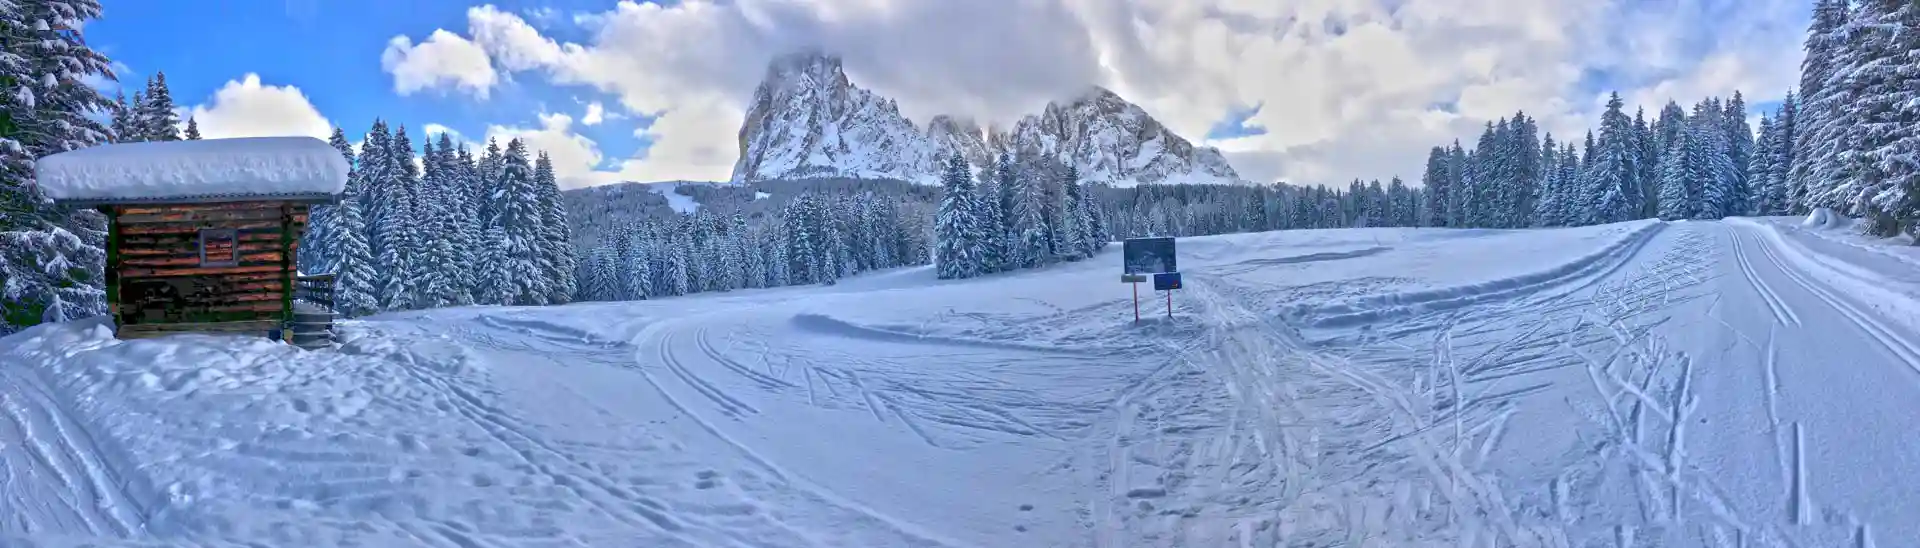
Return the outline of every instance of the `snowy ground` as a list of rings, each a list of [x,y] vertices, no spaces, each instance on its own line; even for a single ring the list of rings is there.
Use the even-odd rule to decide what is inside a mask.
[[[118,342],[97,322],[45,326],[0,341],[0,546],[1118,546],[1897,546],[1920,535],[1920,455],[1911,448],[1920,415],[1920,275],[1913,255],[1789,218],[1634,224],[1545,231],[1356,229],[1189,238],[1180,242],[1187,287],[1174,295],[1171,320],[1162,295],[1143,291],[1139,326],[1113,249],[1091,261],[969,281],[937,281],[927,268],[874,273],[824,288],[790,288],[633,303],[595,303],[546,308],[468,308],[382,316],[348,325],[339,351],[304,352],[266,342],[204,337]]]

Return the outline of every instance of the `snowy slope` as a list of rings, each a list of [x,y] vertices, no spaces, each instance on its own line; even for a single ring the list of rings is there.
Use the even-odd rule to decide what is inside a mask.
[[[971,121],[942,115],[932,118],[923,132],[901,114],[895,102],[854,85],[843,72],[839,57],[807,51],[774,59],[756,93],[740,132],[740,155],[731,178],[734,182],[835,177],[873,179],[878,178],[936,183],[942,160],[958,152],[977,169],[986,168],[993,156],[1011,152],[1026,162],[1055,162],[1078,166],[1085,178],[1124,186],[1139,183],[1237,183],[1241,180],[1218,150],[1193,145],[1147,115],[1145,111],[1105,89],[1096,88],[1066,103],[1049,103],[1041,114],[1026,117],[1011,129],[982,127]]]
[[[1172,296],[1172,321],[1163,295],[1144,291],[1140,326],[1113,248],[1093,260],[971,280],[936,280],[927,267],[852,277],[837,285],[541,308],[476,307],[385,315],[346,324],[342,349],[309,353],[264,341],[195,336],[118,343],[94,321],[37,327],[0,342],[0,546],[165,545],[734,546],[1891,546],[1920,536],[1920,470],[1906,435],[1920,428],[1920,337],[1902,314],[1920,309],[1920,279],[1889,258],[1774,219],[1513,231],[1420,229],[1319,230],[1182,239],[1186,287]]]

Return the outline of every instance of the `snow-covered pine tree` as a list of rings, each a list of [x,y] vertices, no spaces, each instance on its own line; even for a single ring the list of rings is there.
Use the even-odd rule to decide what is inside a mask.
[[[1751,186],[1752,198],[1750,204],[1742,213],[1752,215],[1769,215],[1779,207],[1775,200],[1778,195],[1769,176],[1773,169],[1774,152],[1778,134],[1773,128],[1773,123],[1770,116],[1763,114],[1759,124],[1759,137],[1755,144],[1755,149],[1746,166],[1745,177]]]
[[[1427,217],[1422,224],[1426,226],[1439,227],[1448,227],[1450,218],[1450,200],[1453,190],[1449,176],[1449,156],[1445,148],[1437,146],[1431,149],[1429,155],[1421,182],[1426,189],[1427,202],[1426,207]]]
[[[1716,98],[1704,101],[1697,105],[1693,116],[1689,121],[1693,134],[1689,136],[1690,144],[1695,147],[1698,161],[1690,167],[1704,171],[1695,177],[1699,190],[1698,201],[1692,206],[1694,219],[1718,219],[1727,215],[1738,203],[1738,176],[1740,172],[1733,163],[1729,153],[1729,146],[1723,119],[1724,109]]]
[[[178,128],[179,122],[164,72],[156,72],[153,78],[149,80],[144,102],[141,106],[140,118],[142,125],[143,140],[152,141],[176,141],[181,139]]]
[[[973,180],[964,157],[956,153],[947,158],[942,180],[945,193],[939,208],[936,229],[936,250],[937,275],[942,279],[967,278],[981,274],[980,224],[975,213],[979,209],[975,202]]]
[[[1658,217],[1665,220],[1693,219],[1698,201],[1698,183],[1695,179],[1698,150],[1693,138],[1696,132],[1684,131],[1676,135],[1661,163],[1663,171],[1659,186],[1660,192],[1658,201],[1660,208]]]
[[[0,335],[43,321],[63,321],[106,313],[102,277],[98,274],[104,267],[104,216],[92,211],[67,213],[50,205],[31,182],[33,158],[108,142],[114,136],[96,114],[110,111],[115,104],[96,89],[79,82],[89,77],[115,78],[107,59],[84,42],[81,28],[101,14],[96,0],[8,2],[0,8],[0,249],[0,277],[6,293],[25,297],[0,298]]]
[[[297,268],[301,271],[315,274],[337,272],[334,258],[338,254],[339,220],[334,214],[337,204],[320,204],[312,207],[309,214],[309,220],[296,255]],[[339,152],[349,167],[349,182],[355,179],[353,166],[355,161],[353,151],[341,128],[335,127],[329,137],[329,144]],[[341,199],[346,201],[355,189],[348,189]]]
[[[1753,207],[1752,186],[1747,177],[1748,167],[1754,153],[1754,138],[1753,129],[1747,120],[1747,107],[1742,93],[1737,90],[1725,105],[1720,119],[1733,183],[1731,187],[1732,193],[1725,215],[1743,215]]]
[[[422,263],[424,235],[419,217],[417,190],[418,169],[414,162],[414,154],[404,126],[400,126],[394,131],[393,138],[370,154],[382,157],[388,169],[387,177],[377,187],[381,213],[374,221],[381,238],[377,259],[381,273],[379,293],[382,310],[409,310],[421,308],[419,288],[425,274]]]
[[[1559,203],[1557,192],[1558,188],[1558,152],[1559,146],[1549,131],[1543,138],[1541,157],[1542,172],[1537,182],[1536,193],[1538,199],[1531,213],[1531,226],[1539,227],[1560,226],[1560,221],[1558,213]]]
[[[1508,142],[1504,143],[1503,148],[1509,168],[1504,186],[1500,227],[1517,228],[1530,225],[1537,197],[1535,193],[1541,176],[1539,130],[1536,122],[1522,111],[1515,114]]]
[[[643,231],[637,226],[630,225],[626,230],[629,236],[624,246],[620,248],[623,254],[621,264],[625,276],[621,279],[620,300],[645,300],[653,295],[655,273],[654,266],[659,246],[653,239],[649,231]]]
[[[1631,120],[1622,111],[1623,103],[1616,91],[1610,97],[1602,119],[1602,126],[1591,167],[1586,170],[1580,185],[1586,199],[1586,224],[1596,224],[1618,222],[1637,218],[1641,210],[1639,202],[1642,198],[1635,181],[1638,150],[1633,141]]]
[[[439,147],[431,139],[423,143],[422,176],[416,186],[416,221],[421,257],[414,258],[420,273],[414,285],[416,307],[433,308],[471,303],[463,301],[457,272],[464,269],[465,260],[455,249],[451,231],[457,224],[457,200],[446,157],[453,154],[452,150]]]
[[[202,140],[202,135],[197,124],[197,120],[190,115],[186,123],[186,127],[184,133],[184,138],[188,140]]]
[[[982,169],[976,179],[976,199],[972,201],[976,209],[974,214],[981,232],[978,236],[980,255],[978,259],[982,273],[997,272],[1021,267],[1014,256],[1019,236],[1012,227],[1013,207],[1017,207],[1017,185],[1004,185],[1001,177],[1010,177],[1012,173],[1003,173],[995,169]]]
[[[451,158],[455,189],[460,192],[456,231],[453,235],[456,253],[463,257],[477,257],[485,255],[488,244],[484,239],[487,219],[481,214],[486,182],[482,179],[475,159],[467,146],[462,144],[455,155]],[[480,302],[480,273],[474,268],[462,268],[455,278],[463,287],[464,302],[470,304]],[[444,140],[442,145],[449,144]]]
[[[1920,118],[1920,60],[1920,6],[1913,6],[1911,0],[1865,0],[1857,6],[1852,25],[1857,29],[1853,47],[1857,60],[1847,85],[1855,89],[1854,118],[1860,124],[1850,132],[1855,142],[1841,160],[1854,178],[1859,195],[1853,207],[1864,219],[1863,232],[1884,237],[1913,231],[1915,221],[1920,221],[1920,196],[1909,196],[1909,190],[1920,184]]]
[[[1096,209],[1093,198],[1088,193],[1079,180],[1077,170],[1068,168],[1062,176],[1063,185],[1070,204],[1071,221],[1076,227],[1074,248],[1078,258],[1091,258],[1107,243],[1102,240],[1095,221]]]
[[[1010,218],[1011,234],[1011,251],[1008,255],[1018,261],[1013,268],[1033,268],[1056,260],[1049,251],[1048,235],[1043,215],[1043,208],[1047,199],[1039,173],[1023,173],[1015,175],[1010,161],[1003,158],[1001,170],[1006,183],[1013,189],[1012,210]]]
[[[1856,91],[1848,78],[1855,70],[1860,60],[1857,49],[1851,42],[1856,33],[1849,0],[1816,0],[1809,26],[1801,74],[1799,124],[1796,134],[1795,159],[1792,184],[1803,189],[1805,202],[1802,207],[1834,207],[1848,213],[1849,200],[1857,194],[1852,179],[1843,169],[1842,154],[1851,148],[1850,140],[1857,128],[1855,101]]]
[[[540,248],[544,245],[542,218],[533,171],[524,142],[517,138],[510,141],[500,159],[500,184],[492,208],[493,216],[489,223],[490,228],[498,228],[500,236],[506,240],[499,245],[503,251],[497,281],[494,287],[495,294],[504,304],[521,305],[546,305],[547,290],[544,286],[539,261]]]
[[[551,158],[542,150],[536,162],[535,170],[542,213],[546,267],[549,274],[547,282],[550,303],[566,303],[574,292],[576,283],[572,275],[576,267],[570,228]]]
[[[1657,217],[1658,191],[1658,183],[1661,173],[1659,162],[1664,153],[1658,146],[1658,129],[1650,125],[1644,115],[1644,108],[1637,108],[1634,120],[1635,145],[1638,159],[1636,180],[1641,191],[1641,218]]]
[[[1769,185],[1779,195],[1773,199],[1776,205],[1775,214],[1796,214],[1806,212],[1800,208],[1806,203],[1804,188],[1795,186],[1792,176],[1797,160],[1796,149],[1800,123],[1798,113],[1799,96],[1793,91],[1789,91],[1778,110],[1774,120],[1775,131],[1779,134],[1773,153],[1772,171],[1769,175]]]
[[[134,122],[134,108],[128,102],[124,91],[119,91],[116,95],[114,106],[110,109],[110,128],[113,142],[136,142],[138,135]]]

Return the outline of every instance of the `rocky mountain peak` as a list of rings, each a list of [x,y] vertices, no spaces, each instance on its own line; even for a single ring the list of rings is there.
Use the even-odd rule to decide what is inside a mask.
[[[1094,86],[1070,101],[1049,103],[1041,113],[1024,118],[1011,129],[983,127],[972,119],[944,115],[931,118],[923,132],[901,114],[893,101],[861,88],[846,77],[840,58],[818,51],[804,51],[777,57],[770,64],[739,133],[740,155],[732,175],[735,182],[822,177],[891,179],[937,183],[941,159],[958,152],[978,169],[990,166],[997,155],[1012,154],[1022,163],[1074,165],[1086,179],[1120,185],[1187,182],[1233,183],[1241,180],[1216,149],[1194,146],[1153,119],[1144,110],[1105,88]]]

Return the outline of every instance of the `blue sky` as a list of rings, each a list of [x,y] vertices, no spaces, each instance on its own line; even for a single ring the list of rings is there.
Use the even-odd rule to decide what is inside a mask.
[[[490,134],[521,136],[555,155],[563,180],[574,186],[628,180],[728,178],[745,104],[771,56],[806,46],[843,55],[855,83],[892,98],[918,123],[935,114],[957,114],[1004,125],[1093,83],[1113,89],[1189,139],[1219,147],[1246,179],[1311,183],[1417,175],[1428,146],[1473,136],[1488,119],[1523,110],[1557,133],[1578,133],[1594,123],[1603,93],[1614,89],[1653,112],[1669,98],[1685,103],[1742,89],[1756,109],[1771,108],[1794,81],[1808,0],[1333,0],[1269,3],[1240,0],[1035,0],[1016,4],[943,0],[676,0],[663,4],[584,0],[104,0],[105,16],[86,27],[89,40],[125,68],[122,78],[135,87],[155,70],[166,71],[177,104],[204,112],[203,129],[225,135],[311,133],[324,120],[357,136],[378,116],[418,133],[431,123],[479,140]],[[601,104],[605,120],[587,124],[591,103]]]
[[[494,91],[485,103],[434,92],[399,95],[379,61],[391,37],[417,34],[437,28],[464,29],[467,9],[474,3],[456,0],[294,0],[274,1],[106,0],[104,17],[86,26],[88,41],[124,67],[120,77],[129,94],[156,71],[165,72],[176,103],[185,108],[208,102],[219,88],[252,72],[267,86],[296,86],[328,121],[354,135],[365,131],[376,117],[419,131],[427,123],[443,125],[477,140],[489,126],[538,127],[538,113],[551,111],[580,117],[589,101],[613,102],[609,96],[590,89],[555,87],[538,78],[526,78]],[[646,140],[634,137],[635,118],[589,127],[575,125],[575,129],[615,155],[642,154]],[[558,13],[605,8],[607,2],[507,0],[493,3],[504,9],[529,13],[540,8]],[[562,20],[546,26],[554,37],[581,38],[580,27]],[[186,32],[181,29],[219,29],[205,32]]]

